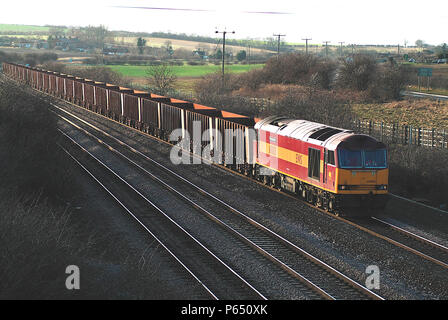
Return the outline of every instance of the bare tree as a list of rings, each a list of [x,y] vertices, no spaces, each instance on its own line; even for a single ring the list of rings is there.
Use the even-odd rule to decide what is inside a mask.
[[[169,91],[174,89],[174,86],[177,80],[177,76],[176,76],[172,67],[166,64],[156,65],[148,67],[146,71],[146,78],[152,90],[155,90],[157,94],[166,95]]]
[[[415,41],[415,45],[419,48],[422,48],[424,45],[424,41],[420,39],[419,39]]]
[[[102,25],[98,26],[99,27],[89,25],[83,29],[82,39],[90,45],[96,48],[103,49],[104,49],[104,45],[107,38],[110,37],[110,33],[106,27]]]

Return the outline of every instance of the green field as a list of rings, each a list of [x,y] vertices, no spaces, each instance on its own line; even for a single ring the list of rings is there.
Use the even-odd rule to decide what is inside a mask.
[[[21,32],[25,33],[38,32],[48,32],[50,29],[50,27],[40,26],[25,25],[5,24],[0,24],[0,32],[4,33],[5,32]]]
[[[207,65],[191,66],[190,65],[176,66],[172,66],[173,70],[177,77],[181,78],[186,77],[200,77],[212,73],[221,71],[221,66],[210,64]],[[134,78],[142,78],[146,77],[146,71],[148,68],[148,66],[115,65],[108,67],[124,76]],[[258,68],[262,68],[264,64],[254,64],[252,65],[226,65],[226,71],[234,73],[241,73],[249,71]]]

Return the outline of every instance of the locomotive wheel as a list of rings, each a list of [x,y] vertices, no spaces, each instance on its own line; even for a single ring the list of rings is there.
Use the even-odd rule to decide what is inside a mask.
[[[265,174],[263,177],[263,183],[266,185],[268,185],[269,181],[269,179]]]
[[[320,208],[323,207],[323,200],[321,196],[319,195],[317,195],[316,198],[315,205]]]
[[[334,203],[333,199],[329,199],[328,204],[328,210],[326,211],[332,212],[334,209]]]

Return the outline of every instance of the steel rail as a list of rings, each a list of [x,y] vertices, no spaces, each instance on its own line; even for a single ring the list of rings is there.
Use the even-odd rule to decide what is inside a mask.
[[[132,127],[120,122],[88,109],[79,106],[69,101],[56,97],[52,97],[62,102],[84,110],[90,113],[115,123],[132,130],[159,142],[172,146],[172,144],[164,140]],[[268,186],[261,182],[257,180],[230,169],[222,165],[216,163],[210,162],[210,160],[201,157],[188,151],[192,157],[196,157],[219,168],[240,176],[246,179],[254,182],[265,187],[283,194],[288,196],[288,194],[280,190]],[[448,212],[435,207],[431,206],[391,193],[389,195],[397,198],[403,200],[410,202],[414,204],[422,206],[439,212],[448,214]],[[307,204],[311,207],[320,209],[300,199],[295,198],[295,199]],[[34,91],[41,93],[43,93],[37,89],[31,88]],[[50,94],[44,93],[45,94],[51,96]]]
[[[392,194],[394,193],[389,193],[389,195],[402,200],[407,201],[411,203],[419,205],[424,207],[441,213],[448,214],[448,211],[443,210],[432,206],[427,205],[423,203],[412,200],[398,195]]]
[[[414,233],[399,227],[389,222],[383,220],[376,217],[370,217],[373,219],[377,221],[387,225],[392,228],[410,237],[441,250],[448,253],[448,247],[442,245],[433,241],[418,235]]]
[[[100,160],[78,143],[66,133],[59,129],[60,132],[86,153],[100,164],[137,194],[151,206],[166,218],[192,240],[207,252],[211,256],[245,284],[249,288],[259,296],[263,301],[268,299],[263,295],[216,255],[192,235],[170,217],[161,209],[137,190],[124,179]],[[102,188],[106,190],[133,218],[153,237],[181,264],[204,288],[214,299],[218,300],[219,298],[178,258],[161,240],[157,238],[153,232],[134,214],[109,190],[92,174],[76,160],[73,156],[69,154],[78,164],[82,166],[85,171],[100,184]]]
[[[114,148],[92,134],[78,126],[69,120],[59,115],[61,118],[77,128],[106,146],[109,150],[123,156],[128,161],[150,176],[155,180],[161,184],[167,189],[181,198],[197,210],[208,216],[208,217],[234,234],[257,251],[274,263],[279,266],[289,274],[303,283],[311,289],[319,294],[323,297],[330,300],[335,300],[333,297],[311,281],[275,257],[252,241],[236,230],[218,218],[213,214],[172,187],[127,157]]]
[[[381,297],[338,271],[324,262],[310,254],[290,241],[279,235],[243,213],[237,209],[233,207],[176,173],[132,147],[101,129],[61,108],[55,106],[55,107],[105,135],[135,153],[156,165],[183,182],[194,188],[202,194],[208,197],[214,201],[240,216],[256,227],[295,251],[332,274],[360,292],[361,292],[373,299],[382,299]],[[116,152],[139,168],[162,184],[168,189],[176,193],[177,193],[187,201],[192,202],[190,200],[178,192],[161,180],[126,156],[122,154],[117,150],[103,141],[99,138],[83,129],[80,129],[98,141],[106,145],[108,149]],[[263,250],[264,255],[269,254],[271,259],[278,260],[263,249],[245,237],[251,245],[258,250]],[[293,273],[296,272],[283,263],[283,267]],[[226,226],[234,232],[237,232],[239,236],[244,236],[230,226]],[[199,205],[191,203],[196,207]],[[217,219],[215,216],[213,219]]]
[[[334,215],[326,211],[319,208],[283,191],[267,186],[261,182],[252,178],[246,176],[240,173],[215,163],[211,163],[218,168],[222,169],[237,175],[243,178],[251,181],[268,188],[283,195],[293,199],[297,200],[306,205],[330,216],[341,221],[353,226],[374,236],[384,240],[392,244],[402,248],[408,250],[407,246],[401,245],[393,240],[386,237],[380,235],[357,224],[343,218]],[[172,144],[166,141],[137,129],[100,114],[95,112],[79,106],[75,104],[65,100],[59,98],[55,98],[63,102],[74,106],[84,110],[95,115],[116,123],[122,126],[137,132],[143,135],[162,143],[173,146]],[[415,204],[444,213],[448,213],[448,211],[446,211],[411,200],[404,197],[389,193],[390,195],[398,198]],[[192,156],[200,158],[203,160],[207,161],[207,159],[202,158],[195,154],[190,153]],[[430,257],[426,257],[423,255],[422,257],[426,258],[434,262]],[[415,253],[412,248],[409,248],[411,252]],[[41,92],[41,91],[34,89],[34,91]]]

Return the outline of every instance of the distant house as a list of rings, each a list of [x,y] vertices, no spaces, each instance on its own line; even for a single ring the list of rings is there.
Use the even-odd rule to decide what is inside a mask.
[[[43,40],[38,40],[34,42],[34,48],[41,49],[41,48],[44,49],[48,49],[49,47],[49,45],[47,41]]]
[[[32,48],[33,46],[33,42],[29,41],[21,41],[19,42],[12,42],[12,44],[14,47],[25,48]]]
[[[52,48],[58,48],[62,50],[75,50],[76,48],[83,47],[79,39],[75,37],[58,36],[54,37],[50,36],[47,41],[49,47]]]
[[[123,55],[130,52],[129,51],[128,48],[124,47],[117,46],[111,45],[107,45],[103,50],[103,54],[108,55]]]

